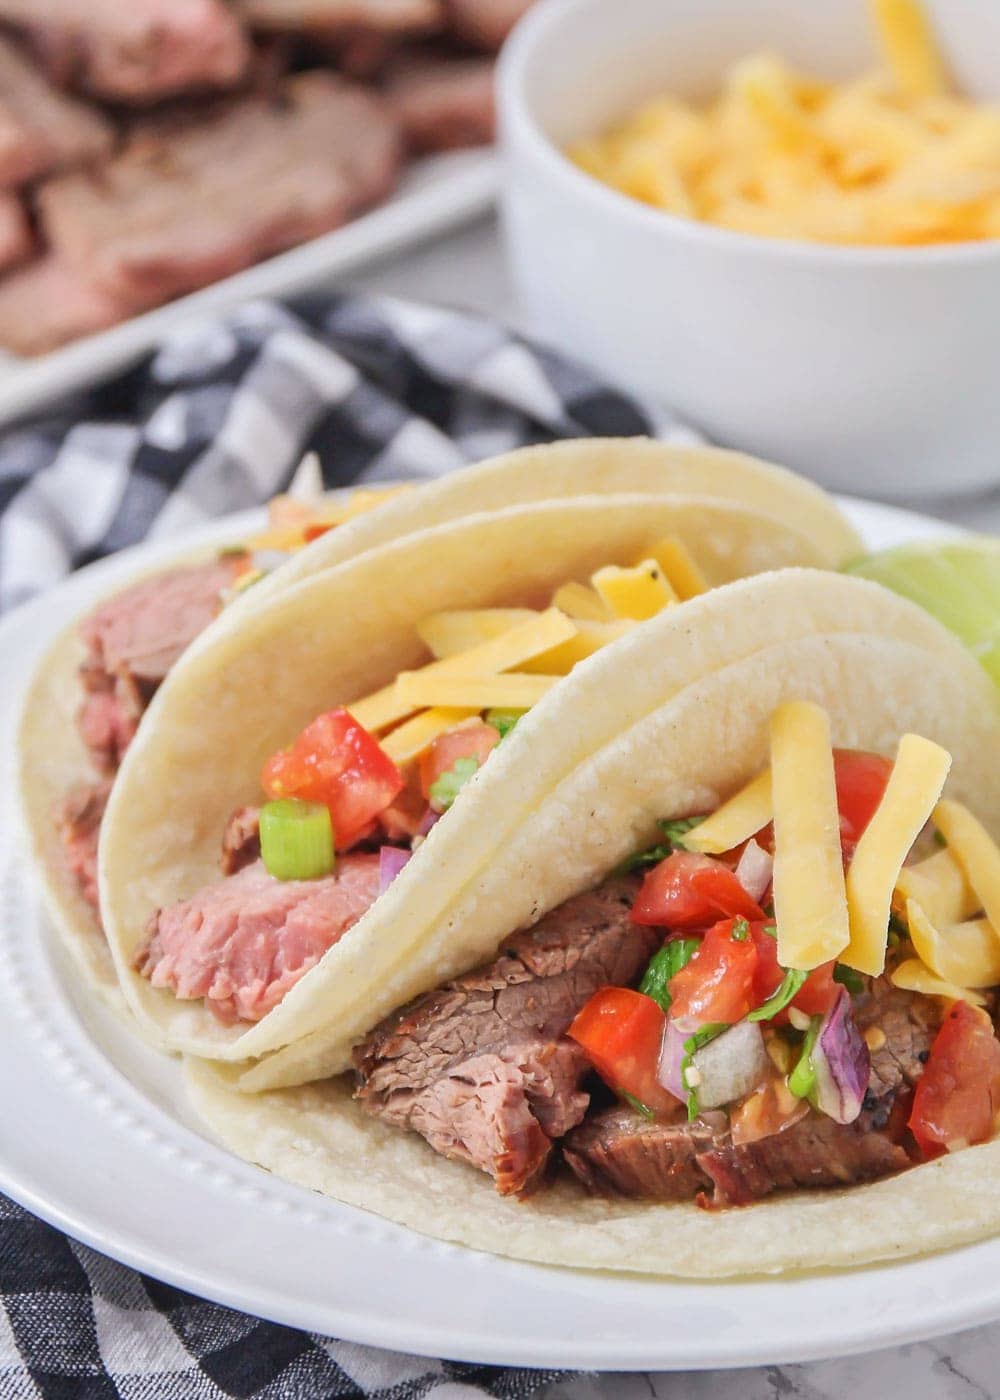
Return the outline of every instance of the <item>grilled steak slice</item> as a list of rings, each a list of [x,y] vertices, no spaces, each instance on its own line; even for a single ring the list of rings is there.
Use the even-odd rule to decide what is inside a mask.
[[[135,732],[141,714],[174,662],[218,613],[222,604],[222,591],[231,585],[245,562],[245,555],[230,555],[204,564],[174,570],[149,577],[102,604],[81,623],[80,633],[88,655],[80,671],[86,694],[79,718],[81,733],[100,769],[114,771]]]
[[[593,1194],[665,1201],[689,1201],[711,1184],[698,1164],[699,1155],[712,1147],[716,1139],[711,1128],[702,1123],[649,1121],[628,1107],[617,1105],[590,1116],[569,1134],[563,1144],[563,1158],[587,1189]]]
[[[18,185],[60,169],[95,160],[109,152],[113,141],[113,130],[109,122],[96,111],[54,89],[13,43],[0,38],[0,186]]]
[[[869,996],[856,1007],[855,1016],[860,1031],[877,1032],[871,1047],[871,1075],[866,1103],[880,1117],[887,1116],[897,1093],[902,1089],[914,1087],[921,1074],[934,1037],[941,1021],[940,1006],[936,999],[894,987],[886,978],[872,979]],[[885,1036],[881,1042],[878,1032]]]
[[[200,890],[190,898],[153,914],[134,959],[134,967],[157,988],[169,988],[179,999],[205,999],[205,1003],[223,1022],[258,1021],[279,1003],[290,988],[360,919],[377,897],[379,885],[379,857],[370,853],[340,856],[334,874],[315,881],[280,881],[271,876],[259,861]]]
[[[783,1131],[750,1143],[734,1145],[725,1133],[717,1136],[704,1123],[666,1123],[645,1120],[629,1108],[615,1107],[595,1115],[568,1134],[562,1148],[566,1162],[588,1190],[598,1194],[664,1201],[690,1200],[701,1195],[710,1206],[744,1205],[779,1190],[841,1186],[867,1181],[902,1170],[911,1164],[905,1151],[889,1134],[873,1127],[871,1115],[864,1115],[855,1124],[842,1125],[814,1110]]]
[[[231,86],[243,76],[250,55],[244,31],[223,0],[43,0],[0,0],[0,20],[22,27],[42,62],[60,83],[79,86],[100,97],[127,103],[148,104],[178,92]]]
[[[98,172],[67,175],[47,183],[37,196],[41,220],[54,251],[107,294],[137,311],[189,292],[307,239],[332,230],[386,194],[397,179],[402,141],[396,120],[378,96],[327,73],[316,71],[290,77],[271,97],[256,95],[220,105],[203,117],[164,117],[139,124],[120,153]]]
[[[633,982],[659,941],[654,931],[631,924],[630,909],[639,883],[635,877],[614,877],[593,891],[572,898],[508,941],[494,961],[421,996],[377,1027],[355,1051],[359,1098],[371,1113],[399,1126],[420,1131],[437,1151],[471,1162],[493,1176],[501,1193],[522,1193],[538,1182],[551,1152],[552,1141],[581,1119],[589,1098],[580,1089],[588,1064],[576,1046],[560,1039],[575,1015],[599,986]]]
[[[426,152],[486,144],[493,140],[495,121],[492,59],[427,58],[402,60],[390,71],[385,88],[387,100],[401,123],[409,143],[414,150]]]
[[[245,806],[235,810],[230,817],[223,834],[220,865],[224,875],[231,875],[260,858],[261,853],[259,819],[261,810],[256,806]]]
[[[42,354],[70,341],[108,328],[127,316],[127,308],[92,284],[64,262],[51,255],[46,255],[0,280],[0,345],[20,355],[30,356]],[[19,260],[30,248],[31,240],[24,215],[17,200],[9,195],[0,198],[0,264]]]
[[[247,25],[256,30],[305,33],[315,36],[338,35],[347,31],[372,31],[388,35],[422,33],[440,28],[444,20],[443,0],[236,0],[235,9]]]
[[[110,781],[77,784],[59,804],[54,815],[56,826],[63,845],[64,858],[67,868],[76,881],[83,896],[97,911],[99,907],[97,879],[97,851],[100,826],[111,788]]]
[[[516,22],[530,7],[532,0],[446,0],[450,24],[456,34],[465,41],[477,47],[491,51],[499,49]]]

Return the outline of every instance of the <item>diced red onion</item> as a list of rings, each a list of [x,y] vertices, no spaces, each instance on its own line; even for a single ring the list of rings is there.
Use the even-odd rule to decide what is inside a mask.
[[[686,1102],[688,1092],[681,1079],[681,1064],[685,1056],[684,1041],[698,1029],[698,1022],[690,1018],[683,1017],[675,1019],[668,1019],[667,1029],[663,1039],[657,1075],[659,1083],[670,1093],[681,1101]]]
[[[750,898],[756,903],[760,903],[772,880],[773,866],[773,857],[751,838],[746,845],[735,870],[737,878]]]
[[[416,835],[421,836],[426,836],[443,814],[434,810],[429,804],[427,809],[417,828]]]
[[[697,1051],[691,1062],[700,1077],[697,1090],[699,1106],[703,1109],[719,1108],[742,1098],[756,1088],[768,1071],[769,1061],[759,1025],[745,1020],[738,1022]]]
[[[384,845],[380,848],[379,857],[379,894],[384,892],[404,867],[411,857],[412,852],[400,847],[388,845]]]
[[[821,1024],[811,1056],[816,1073],[816,1107],[836,1121],[845,1124],[855,1121],[860,1113],[871,1077],[871,1062],[868,1046],[858,1030],[852,1014],[850,994],[841,985],[837,999],[825,1016]]]

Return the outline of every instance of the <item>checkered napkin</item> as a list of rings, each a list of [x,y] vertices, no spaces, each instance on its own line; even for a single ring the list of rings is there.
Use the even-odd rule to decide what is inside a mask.
[[[567,436],[648,434],[688,441],[694,437],[662,410],[636,403],[576,365],[480,317],[395,301],[340,296],[285,306],[253,302],[225,319],[194,325],[172,337],[152,360],[51,414],[0,436],[0,609],[19,603],[81,565],[127,545],[261,502],[287,487],[305,451],[317,452],[327,486],[434,475],[514,447]],[[349,1397],[528,1397],[553,1380],[554,1373],[481,1367],[390,1354],[256,1320],[141,1276],[77,1244],[0,1196],[0,1400],[223,1400],[314,1400]]]

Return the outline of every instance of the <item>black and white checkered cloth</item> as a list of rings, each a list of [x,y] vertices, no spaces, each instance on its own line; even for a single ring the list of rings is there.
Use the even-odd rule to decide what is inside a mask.
[[[290,306],[253,302],[227,318],[190,327],[172,338],[151,360],[46,417],[0,436],[0,610],[22,602],[83,564],[148,537],[163,537],[210,518],[264,502],[287,487],[305,451],[317,452],[327,486],[437,474],[517,446],[569,436],[644,434],[694,440],[670,415],[611,389],[582,368],[481,317],[406,303],[344,295]],[[405,1400],[435,1392],[451,1400],[480,1395],[527,1398],[553,1379],[554,1373],[461,1365],[387,1353],[257,1320],[141,1276],[66,1238],[0,1196],[0,1400],[224,1400],[322,1400],[336,1396]]]

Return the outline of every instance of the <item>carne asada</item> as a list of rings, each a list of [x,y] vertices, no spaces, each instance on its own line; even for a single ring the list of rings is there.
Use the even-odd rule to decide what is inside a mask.
[[[108,153],[113,142],[113,129],[110,122],[95,110],[59,92],[48,84],[40,73],[13,43],[0,37],[0,186],[20,185],[59,170],[91,162]]]

